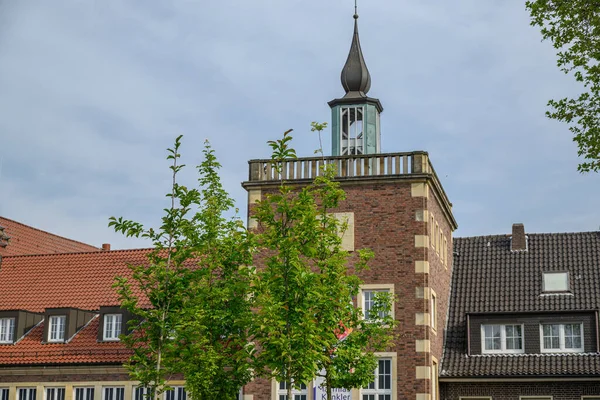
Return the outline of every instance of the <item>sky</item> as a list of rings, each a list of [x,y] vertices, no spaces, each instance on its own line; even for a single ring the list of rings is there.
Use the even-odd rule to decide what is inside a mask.
[[[318,147],[318,137],[310,131],[310,121],[330,121],[329,101],[344,95],[339,76],[350,47],[353,25],[353,0],[225,0],[221,1],[161,0],[75,0],[29,1],[0,0],[0,215],[48,231],[95,245],[111,243],[113,248],[147,247],[145,242],[124,237],[107,226],[109,216],[121,216],[152,226],[158,226],[171,180],[165,150],[183,133],[182,159],[188,166],[180,176],[181,183],[193,187],[205,140],[209,139],[222,166],[221,177],[245,221],[247,196],[240,183],[248,178],[248,159],[269,158],[268,140],[278,139],[284,131],[293,127],[298,156],[311,156]],[[574,79],[559,72],[552,43],[542,42],[538,28],[531,27],[523,0],[359,0],[359,27],[363,53],[372,78],[371,97],[380,98],[384,108],[381,119],[382,152],[428,151],[460,226],[454,236],[509,234],[512,223],[523,222],[527,232],[564,232],[600,230],[600,174],[578,174],[577,148],[566,125],[545,118],[546,101],[578,93]],[[324,149],[330,149],[330,131],[325,132]]]

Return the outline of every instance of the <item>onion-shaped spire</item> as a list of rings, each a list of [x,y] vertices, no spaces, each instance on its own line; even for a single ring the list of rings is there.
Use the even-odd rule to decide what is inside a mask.
[[[353,38],[349,54],[346,62],[341,73],[341,81],[346,93],[353,92],[360,92],[363,96],[369,91],[371,84],[371,78],[363,56],[360,44],[357,21],[358,19],[358,14],[354,13],[354,31]]]

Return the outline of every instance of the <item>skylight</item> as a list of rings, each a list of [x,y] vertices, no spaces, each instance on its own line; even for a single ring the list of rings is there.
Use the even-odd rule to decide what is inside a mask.
[[[555,292],[568,291],[569,287],[568,272],[544,272],[543,274],[544,284],[543,288],[544,292]]]

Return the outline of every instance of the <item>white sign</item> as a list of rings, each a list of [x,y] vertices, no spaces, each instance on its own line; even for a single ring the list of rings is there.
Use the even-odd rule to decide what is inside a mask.
[[[314,400],[327,400],[327,395],[326,388],[324,384],[324,377],[317,377],[314,382],[313,388]],[[332,388],[332,393],[331,400],[352,400],[351,390],[347,389]]]

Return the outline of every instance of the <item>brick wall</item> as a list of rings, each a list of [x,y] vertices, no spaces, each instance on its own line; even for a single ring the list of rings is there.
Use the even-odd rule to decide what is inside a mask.
[[[548,381],[546,382],[506,382],[484,383],[443,383],[441,386],[441,400],[458,400],[462,396],[477,396],[492,397],[493,400],[519,400],[519,396],[552,396],[554,400],[581,400],[581,396],[600,396],[600,381],[590,382],[567,382]]]
[[[394,312],[398,325],[397,331],[398,339],[394,346],[387,351],[397,353],[397,399],[427,399],[431,389],[429,371],[432,355],[441,361],[446,314],[450,284],[451,262],[442,263],[440,252],[432,249],[429,244],[417,243],[417,236],[428,237],[429,213],[433,213],[440,228],[447,239],[446,256],[451,260],[451,226],[444,216],[437,200],[429,189],[421,192],[414,190],[415,181],[398,180],[383,182],[346,182],[342,184],[348,198],[334,212],[351,212],[354,216],[355,249],[369,248],[374,251],[375,257],[370,264],[371,268],[360,275],[365,284],[393,284],[397,299]],[[429,286],[437,293],[438,302],[437,333],[432,335],[429,321],[419,324],[417,314],[426,314],[430,312]],[[270,400],[270,381],[256,381],[245,387],[244,394],[254,394],[254,400]],[[416,261],[429,263],[429,271],[417,271]],[[261,198],[254,192],[249,195],[250,200]],[[417,342],[429,341],[426,346],[417,347]],[[261,197],[273,190],[262,188]],[[262,257],[258,257],[255,263],[259,266]],[[252,204],[249,204],[249,216],[252,212]],[[426,187],[421,181],[420,186]]]

